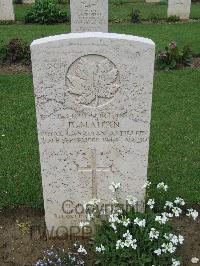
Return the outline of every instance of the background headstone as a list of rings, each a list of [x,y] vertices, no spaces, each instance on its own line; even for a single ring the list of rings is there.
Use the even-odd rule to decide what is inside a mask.
[[[159,3],[161,1],[159,0],[146,0],[147,3]]]
[[[14,17],[14,13],[13,0],[0,0],[0,21],[11,21],[15,19]]]
[[[71,32],[108,32],[108,0],[72,0],[71,2],[70,0],[71,20]]]
[[[26,4],[34,4],[35,2],[35,0],[23,0],[23,3]]]
[[[121,192],[120,196],[124,201],[127,195],[135,195],[140,201],[144,200],[145,190],[141,187],[147,179],[147,173],[149,142],[151,110],[155,50],[154,43],[148,39],[125,35],[101,33],[68,34],[45,38],[34,41],[31,46],[34,85],[37,117],[38,137],[39,141],[45,212],[47,229],[55,235],[59,229],[65,230],[77,225],[85,218],[74,210],[76,206],[93,198],[105,199],[108,203],[112,196],[108,188],[113,181],[121,183]]]
[[[177,16],[181,19],[189,19],[190,16],[191,0],[168,0],[168,17],[171,16]]]

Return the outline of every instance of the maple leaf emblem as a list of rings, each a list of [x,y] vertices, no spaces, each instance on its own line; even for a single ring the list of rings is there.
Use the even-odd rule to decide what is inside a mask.
[[[113,98],[117,91],[119,87],[119,73],[115,65],[108,59],[102,56],[96,55],[87,55],[76,60],[71,66],[67,74],[67,82],[68,92],[76,97],[77,97],[77,103],[88,106],[97,107],[107,102]]]

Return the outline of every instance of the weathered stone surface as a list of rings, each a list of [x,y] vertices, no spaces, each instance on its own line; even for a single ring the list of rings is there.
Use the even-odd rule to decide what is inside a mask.
[[[108,0],[72,0],[74,1],[70,1],[71,17],[71,32],[108,32]]]
[[[168,17],[171,16],[177,16],[181,19],[189,19],[190,16],[191,0],[168,0]]]
[[[155,49],[152,40],[126,35],[103,33],[78,33],[50,37],[34,41],[31,46],[33,73],[37,118],[38,134],[43,185],[44,201],[47,227],[50,232],[62,226],[66,228],[77,225],[84,219],[84,215],[79,215],[73,207],[93,198],[105,199],[108,203],[112,196],[108,188],[113,181],[121,183],[120,197],[124,200],[127,195],[134,195],[143,202],[145,191],[142,187],[147,178],[147,172],[150,126],[153,76]]]
[[[0,21],[10,21],[14,20],[14,14],[13,1],[11,0],[0,0]]]

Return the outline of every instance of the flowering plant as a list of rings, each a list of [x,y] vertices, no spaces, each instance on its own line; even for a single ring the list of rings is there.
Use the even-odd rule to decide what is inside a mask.
[[[121,183],[113,183],[108,187],[113,194],[109,208],[105,210],[100,199],[93,199],[83,205],[86,211],[87,220],[81,222],[79,227],[84,228],[94,222],[95,232],[92,238],[92,245],[95,256],[95,262],[92,264],[87,264],[85,260],[89,253],[85,246],[75,243],[76,252],[61,250],[56,251],[52,249],[46,252],[44,258],[40,260],[35,264],[36,266],[65,265],[73,266],[74,265],[105,265],[114,266],[118,265],[147,266],[177,266],[181,265],[181,258],[176,257],[176,252],[178,247],[183,244],[184,240],[183,236],[174,232],[172,226],[172,219],[179,217],[183,214],[182,206],[185,206],[185,202],[182,198],[177,197],[172,201],[164,201],[164,196],[158,205],[154,198],[148,198],[148,190],[152,182],[146,182],[142,188],[147,188],[146,208],[144,212],[144,207],[133,194],[126,197],[126,205],[122,204],[119,194]],[[158,191],[163,197],[170,187],[163,182],[156,185]],[[198,212],[191,208],[186,211],[186,216],[194,220],[198,218]],[[158,207],[162,201],[162,211],[158,212]]]
[[[165,69],[163,70],[175,69],[181,67],[191,66],[192,62],[192,51],[189,45],[185,45],[182,49],[178,48],[178,47],[175,41],[172,41],[166,48],[165,46],[165,51],[159,52],[159,53],[156,57],[156,64],[158,69]]]
[[[81,257],[82,254],[81,254],[84,249],[81,245],[78,249],[78,251],[73,253],[71,252],[66,251],[63,249],[56,249],[58,250],[53,249],[53,248],[44,252],[44,258],[37,261],[35,265],[36,266],[62,266],[67,265],[74,266],[81,265],[81,266],[85,265],[83,260]]]
[[[159,266],[169,266],[167,265],[178,266],[180,265],[180,258],[177,258],[175,253],[178,247],[183,244],[184,238],[181,234],[176,235],[173,231],[171,222],[173,217],[179,217],[182,213],[182,208],[185,204],[184,199],[177,197],[173,202],[167,201],[165,202],[161,213],[157,213],[155,206],[156,204],[155,200],[148,198],[146,201],[146,207],[145,212],[138,212],[136,208],[138,201],[134,196],[128,196],[126,199],[129,208],[123,209],[119,203],[120,201],[118,194],[118,190],[120,189],[120,184],[112,183],[109,188],[113,193],[112,205],[111,213],[105,215],[105,212],[99,211],[99,207],[97,207],[100,201],[95,199],[90,202],[90,206],[94,206],[90,209],[90,213],[85,224],[94,221],[96,231],[93,237],[94,248],[97,258],[97,264],[106,265],[130,265],[139,266],[141,265],[150,266],[154,265]],[[168,186],[162,182],[157,185],[157,189],[162,193],[168,190]],[[198,216],[198,212],[192,209],[189,209],[187,215],[195,220]],[[149,187],[151,183],[147,182],[144,187]],[[82,222],[80,226],[84,226],[84,222]],[[91,215],[91,209],[93,212]]]

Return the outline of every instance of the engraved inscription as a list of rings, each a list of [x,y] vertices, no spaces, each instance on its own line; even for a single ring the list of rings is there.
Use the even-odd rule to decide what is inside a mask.
[[[71,10],[71,22],[72,32],[108,32],[108,0],[74,0],[70,2]]]
[[[119,88],[119,72],[113,62],[112,62],[107,58],[103,56],[97,55],[87,55],[77,59],[69,68],[66,77],[66,81],[67,91],[76,98],[77,103],[85,106],[86,107],[98,107],[108,103],[113,99]]]

